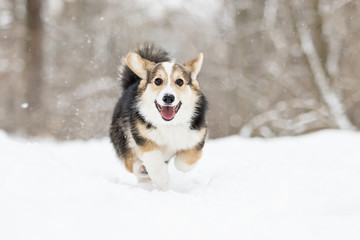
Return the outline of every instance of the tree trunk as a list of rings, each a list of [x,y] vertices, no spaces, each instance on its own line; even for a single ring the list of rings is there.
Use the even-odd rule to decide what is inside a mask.
[[[25,56],[26,66],[24,73],[25,86],[26,90],[25,95],[25,102],[23,105],[25,115],[23,119],[24,123],[23,124],[27,133],[31,135],[40,135],[43,124],[41,113],[41,104],[42,70],[42,51],[43,27],[41,18],[42,0],[27,0],[26,4],[27,14],[27,28]]]

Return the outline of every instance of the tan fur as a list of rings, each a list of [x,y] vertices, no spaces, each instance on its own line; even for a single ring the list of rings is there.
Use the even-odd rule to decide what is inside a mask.
[[[140,132],[141,136],[147,139],[149,138],[148,135],[148,134],[150,130],[148,128],[147,130],[146,124],[139,121],[138,120],[136,124],[139,134]],[[151,151],[153,149],[157,147],[158,146],[154,143],[150,141],[145,144],[146,145],[147,145],[145,149],[144,148],[145,153],[147,149],[148,150]],[[154,144],[156,145],[153,145]]]
[[[158,149],[158,145],[152,141],[150,140],[149,140],[142,146],[138,146],[140,152],[140,156],[141,155],[147,152],[154,151],[156,149]]]
[[[139,121],[137,121],[136,125],[139,132],[143,137],[147,137],[147,134],[149,130],[146,128],[146,124]]]
[[[200,129],[199,134],[200,134],[204,137],[207,137],[205,136],[207,133],[207,129],[204,127]]]
[[[124,160],[125,165],[126,169],[130,172],[133,172],[133,166],[135,162],[135,155],[133,153],[129,153],[127,157]]]
[[[182,150],[177,153],[177,157],[181,159],[187,164],[189,165],[193,165],[194,164],[201,158],[202,154],[202,149],[197,149],[195,145],[195,147],[191,149]],[[200,134],[205,138],[207,133],[207,129],[206,128],[202,128],[199,132],[199,134]]]
[[[137,87],[143,91],[146,89],[147,84],[146,79],[142,79],[140,82],[139,86]]]
[[[192,148],[194,149],[186,150],[179,151],[177,155],[183,160],[186,164],[191,165],[195,164],[201,157],[202,155],[202,149],[198,150],[196,148]]]

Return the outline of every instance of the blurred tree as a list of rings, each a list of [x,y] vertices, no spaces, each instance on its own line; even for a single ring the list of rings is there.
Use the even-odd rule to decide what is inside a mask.
[[[23,41],[25,33],[25,23],[24,25],[25,11],[21,6],[25,6],[24,1],[20,0],[13,1],[11,0],[0,0],[0,83],[0,127],[9,132],[19,132],[20,126],[22,126],[22,105],[24,102],[24,77],[22,73],[25,65],[23,58],[24,52],[24,46]]]
[[[292,0],[291,3],[291,9],[292,11],[294,24],[301,43],[302,49],[306,57],[316,85],[324,101],[327,105],[331,116],[338,127],[345,129],[356,129],[353,125],[346,114],[344,107],[340,98],[335,91],[330,85],[330,79],[332,74],[334,79],[338,71],[334,68],[337,68],[337,60],[340,54],[335,54],[331,51],[339,51],[338,48],[342,46],[337,46],[336,49],[329,47],[333,44],[332,39],[328,37],[325,24],[320,14],[316,15],[317,27],[314,32],[317,34],[317,39],[320,43],[318,45],[318,51],[316,48],[308,27],[307,24],[303,18],[301,13],[302,7],[298,5],[296,1]],[[318,13],[325,3],[315,1],[315,9]],[[338,34],[334,34],[334,39],[339,40]],[[337,59],[330,59],[331,56]]]
[[[276,48],[286,51],[278,51],[275,60],[271,59],[271,65],[278,68],[280,63],[285,60],[284,56],[288,55],[287,59],[295,63],[298,70],[289,73],[286,68],[275,71],[282,74],[276,76],[276,81],[283,84],[287,81],[284,77],[293,78],[300,73],[304,75],[301,78],[289,87],[296,97],[288,96],[266,111],[256,115],[243,126],[240,133],[245,136],[255,135],[259,134],[266,137],[306,132],[319,128],[336,127],[347,129],[355,129],[348,116],[342,97],[343,93],[337,83],[341,82],[343,77],[339,67],[341,54],[343,46],[342,42],[347,32],[345,13],[339,14],[351,1],[339,1],[335,2],[321,1],[286,1],[270,0],[265,2],[264,15],[265,28]],[[292,34],[284,34],[285,29],[292,29],[294,38],[289,38]],[[310,83],[312,87],[306,91],[297,91]],[[287,28],[283,19],[290,20]],[[285,66],[291,69],[291,62],[287,62]],[[265,60],[271,54],[265,54]],[[282,29],[275,29],[277,24]],[[291,53],[292,48],[298,52]],[[290,44],[296,44],[293,48]],[[266,65],[265,70],[270,69]],[[298,67],[303,68],[300,72]],[[309,79],[311,82],[306,83]],[[311,93],[310,97],[307,93]]]
[[[324,128],[351,128],[360,126],[360,70],[356,66],[360,64],[360,2],[348,0],[327,1],[323,0],[290,1],[286,0],[257,0],[157,1],[139,0],[109,1],[81,0],[74,1],[30,0],[0,0],[0,35],[0,128],[19,133],[25,132],[31,135],[50,135],[60,139],[103,137],[107,134],[113,108],[120,94],[116,70],[121,60],[129,51],[145,41],[152,41],[167,49],[180,62],[184,62],[196,56],[197,52],[204,52],[205,56],[203,68],[199,76],[200,85],[211,103],[208,118],[211,137],[219,137],[240,133],[245,136],[257,136],[268,137],[300,134]]]
[[[22,119],[22,125],[26,130],[27,133],[31,135],[40,135],[44,130],[44,120],[45,120],[42,109],[42,92],[43,82],[42,78],[43,52],[43,25],[41,17],[42,5],[42,0],[27,0],[26,3],[26,21],[27,32],[25,42],[25,68],[24,72],[25,88],[25,101],[24,105],[25,110]]]

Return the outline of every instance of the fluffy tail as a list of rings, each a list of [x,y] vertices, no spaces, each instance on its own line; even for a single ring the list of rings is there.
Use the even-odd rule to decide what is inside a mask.
[[[171,60],[166,51],[161,48],[158,47],[151,43],[145,43],[135,50],[134,52],[138,54],[143,58],[156,63],[161,62],[169,61]],[[119,68],[119,74],[121,82],[121,86],[123,90],[125,90],[135,83],[141,80],[140,79],[134,72],[131,71],[131,70],[126,64],[124,60],[123,63]]]

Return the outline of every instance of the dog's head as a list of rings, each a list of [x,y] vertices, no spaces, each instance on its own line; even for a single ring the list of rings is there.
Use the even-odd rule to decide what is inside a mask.
[[[201,53],[194,59],[184,64],[169,62],[165,62],[155,63],[143,58],[139,55],[135,53],[130,53],[126,58],[126,63],[133,72],[141,78],[138,88],[139,92],[139,109],[151,122],[156,123],[173,124],[183,123],[190,120],[196,106],[196,103],[199,97],[199,85],[197,78],[201,68],[203,60],[203,54]]]

